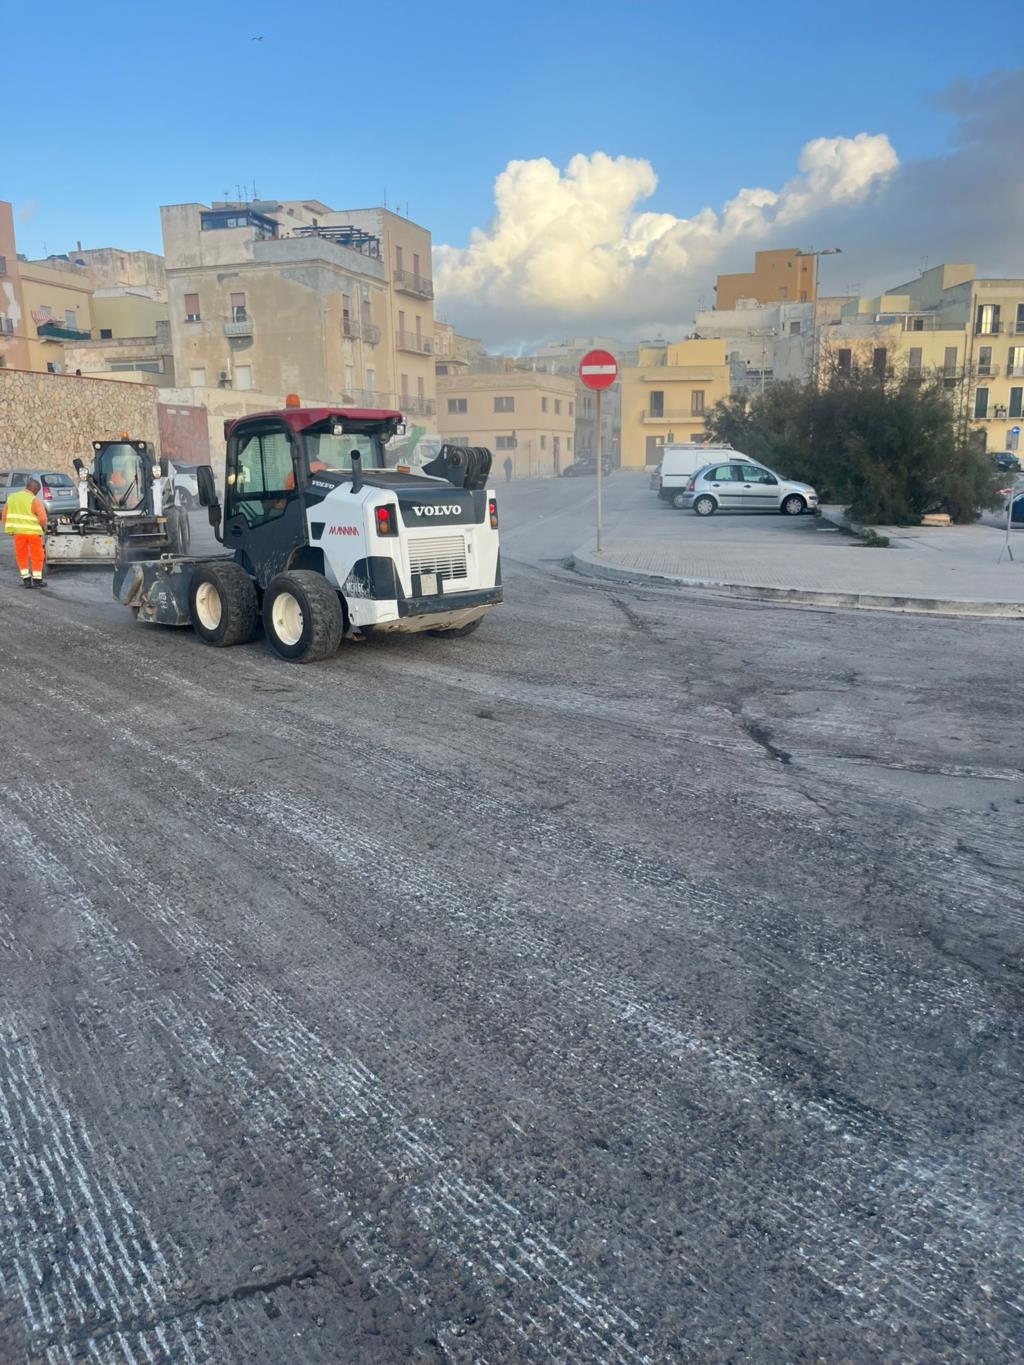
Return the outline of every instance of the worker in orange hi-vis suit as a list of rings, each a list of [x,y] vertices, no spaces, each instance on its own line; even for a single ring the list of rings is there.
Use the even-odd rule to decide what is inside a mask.
[[[25,588],[45,585],[43,536],[47,525],[47,514],[43,502],[39,499],[40,483],[34,477],[26,481],[25,489],[9,494],[2,513],[2,525],[6,534],[13,536],[15,556]]]

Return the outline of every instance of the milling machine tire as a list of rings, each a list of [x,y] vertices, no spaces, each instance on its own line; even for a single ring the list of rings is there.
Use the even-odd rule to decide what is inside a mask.
[[[313,570],[291,570],[272,579],[263,596],[263,624],[268,641],[279,656],[290,661],[305,663],[321,661],[333,655],[339,647],[344,630],[344,617],[339,595],[323,575]]]
[[[248,642],[255,632],[259,617],[255,586],[247,573],[237,564],[229,563],[200,565],[193,575],[189,592],[190,616],[194,632],[206,643],[218,647],[228,647]]]
[[[183,556],[188,554],[191,542],[190,525],[188,513],[180,507],[174,505],[166,512],[166,521],[169,552],[174,555]]]

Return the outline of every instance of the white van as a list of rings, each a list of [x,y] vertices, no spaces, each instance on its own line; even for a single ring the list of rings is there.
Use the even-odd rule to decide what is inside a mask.
[[[730,446],[695,443],[665,444],[662,450],[662,459],[657,473],[655,486],[659,496],[681,510],[684,506],[684,498],[689,482],[697,471],[709,464],[732,458],[736,454]]]

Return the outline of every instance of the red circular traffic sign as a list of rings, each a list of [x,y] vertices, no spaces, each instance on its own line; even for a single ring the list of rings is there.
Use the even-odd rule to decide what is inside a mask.
[[[580,362],[579,373],[581,382],[591,390],[606,390],[614,383],[618,375],[618,366],[614,357],[605,350],[597,349],[587,353]]]

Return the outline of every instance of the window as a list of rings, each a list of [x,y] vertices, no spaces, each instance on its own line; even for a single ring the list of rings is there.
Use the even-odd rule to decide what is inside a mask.
[[[739,481],[740,466],[735,467],[728,465],[723,465],[714,468],[705,475],[706,479],[713,482],[728,482]]]
[[[108,328],[101,328],[99,333],[100,339],[112,339],[112,329]]]
[[[186,293],[184,297],[185,313],[185,318],[186,322],[197,322],[201,320],[200,315],[200,305],[198,293]]]
[[[976,390],[975,397],[974,418],[979,419],[987,418],[989,392],[988,388],[982,388],[980,387]]]
[[[232,292],[230,296],[231,312],[231,321],[247,321],[246,302],[246,298],[245,293],[236,293]]]
[[[366,383],[367,391],[372,394],[375,389],[375,368],[369,367],[366,371]]]
[[[542,397],[541,402],[541,409],[543,413],[548,413],[548,397]]]
[[[808,295],[807,290],[800,290],[799,294],[799,298],[800,302],[808,302]]]
[[[540,437],[540,446],[541,450],[547,450],[547,437],[544,433]]]
[[[347,294],[342,294],[342,332],[344,336],[352,336],[351,297]]]
[[[788,286],[779,286],[779,299],[784,300],[788,299]]]
[[[574,405],[571,400],[568,405],[568,413],[569,417],[573,417],[574,413]]]
[[[873,375],[877,378],[884,378],[886,374],[887,362],[887,348],[883,347],[873,349],[872,366]]]
[[[701,390],[693,390],[691,393],[691,414],[696,416],[703,415],[705,408],[705,391]]]
[[[361,321],[364,327],[371,326],[371,304],[369,298],[364,295],[361,304]]]
[[[189,368],[189,385],[193,387],[205,387],[206,383],[206,375],[205,368]]]
[[[425,392],[424,379],[421,377],[417,377],[417,397],[422,401],[425,397]]]
[[[354,367],[350,364],[345,364],[345,391],[351,395],[354,388]]]
[[[840,348],[837,352],[837,368],[839,373],[843,375],[850,375],[852,371],[852,352],[850,348]]]
[[[922,368],[922,363],[923,353],[921,347],[914,347],[909,349],[908,366],[909,371],[919,374]]]
[[[664,416],[664,391],[652,390],[649,396],[649,413],[651,417],[660,418]]]
[[[1000,305],[993,305],[977,305],[975,334],[995,334],[1001,330],[1000,321]]]
[[[1015,331],[1018,335],[1024,333],[1024,303],[1019,303],[1016,308],[1016,314]]]
[[[65,309],[65,325],[68,329],[77,330],[77,314],[75,309]]]
[[[801,321],[793,321],[789,323],[789,335],[797,335],[801,333]]]
[[[449,372],[449,368],[447,364],[438,364],[435,371],[437,376],[447,376]]]
[[[227,517],[241,515],[250,527],[262,525],[283,515],[288,501],[297,494],[289,440],[285,431],[269,429],[244,435],[229,447],[227,467]]]
[[[1008,349],[1007,368],[1007,377],[1013,377],[1024,376],[1024,346],[1013,346]]]
[[[566,447],[567,451],[571,452],[573,448],[573,438],[570,436],[566,436]]]
[[[467,414],[467,398],[449,398],[447,401],[447,411],[451,414]]]
[[[516,446],[516,440],[515,436],[506,436],[498,435],[495,444],[497,450],[513,450]]]
[[[944,360],[943,365],[944,375],[949,377],[955,374],[957,367],[958,350],[956,346],[944,348]]]
[[[1010,388],[1009,393],[1009,403],[1008,416],[1012,418],[1018,418],[1022,416],[1022,398],[1024,398],[1024,387],[1015,386]]]
[[[989,375],[992,371],[992,346],[979,347],[978,356],[978,375]]]
[[[234,385],[237,390],[245,391],[249,391],[253,388],[252,379],[252,367],[249,365],[237,365],[234,370]]]
[[[514,412],[514,397],[510,396],[495,396],[493,402],[493,408],[494,412]]]
[[[419,279],[421,274],[420,263],[420,258],[419,254],[413,253],[413,273],[415,278]]]
[[[40,306],[38,312],[43,315],[44,319],[50,319],[53,315],[51,306],[45,304]]]
[[[403,271],[403,250],[401,246],[396,245],[395,250],[395,260],[396,270],[400,272]]]
[[[555,415],[561,415],[561,400],[555,398],[554,403],[554,409]]]
[[[409,396],[409,376],[406,374],[402,374],[400,383],[402,400],[407,400]]]

